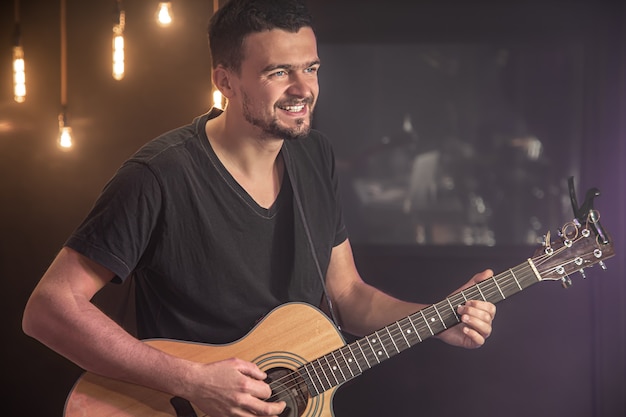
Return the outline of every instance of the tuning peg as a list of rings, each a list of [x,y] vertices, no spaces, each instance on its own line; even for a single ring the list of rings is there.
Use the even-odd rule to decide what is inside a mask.
[[[566,275],[567,276],[562,277],[561,279],[561,283],[563,287],[563,288],[567,289],[568,288],[572,285],[572,281],[570,277]]]
[[[586,279],[586,274],[584,270],[584,269],[581,268],[579,271],[579,272],[581,275],[583,279]]]
[[[599,263],[600,267],[604,270],[607,270],[607,267],[605,263],[603,262],[605,261],[599,261]]]

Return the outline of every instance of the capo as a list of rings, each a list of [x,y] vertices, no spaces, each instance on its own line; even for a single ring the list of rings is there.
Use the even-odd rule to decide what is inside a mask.
[[[599,221],[599,214],[594,208],[594,199],[600,195],[600,192],[598,188],[594,187],[588,190],[585,195],[585,199],[580,207],[578,205],[574,183],[574,177],[572,176],[568,178],[569,194],[574,214],[574,218],[581,224],[591,223],[591,226],[597,237],[600,244],[608,244],[609,240],[607,235]]]

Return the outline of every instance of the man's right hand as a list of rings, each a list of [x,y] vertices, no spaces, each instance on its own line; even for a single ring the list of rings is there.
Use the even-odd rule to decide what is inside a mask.
[[[197,364],[192,371],[194,376],[189,379],[193,385],[189,387],[190,393],[187,398],[210,417],[240,417],[277,416],[285,410],[286,402],[265,402],[272,395],[271,390],[268,384],[264,382],[267,375],[254,364],[243,360],[233,358],[227,360],[206,364]]]

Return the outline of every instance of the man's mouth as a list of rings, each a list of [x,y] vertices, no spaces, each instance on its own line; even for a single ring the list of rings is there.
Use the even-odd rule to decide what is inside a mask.
[[[304,110],[305,106],[304,102],[303,104],[293,105],[279,105],[278,107],[281,109],[291,113],[298,113]]]

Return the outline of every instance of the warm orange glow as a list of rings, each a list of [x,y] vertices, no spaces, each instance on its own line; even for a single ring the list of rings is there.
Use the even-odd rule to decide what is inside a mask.
[[[63,151],[67,151],[71,150],[73,146],[73,142],[72,129],[67,123],[66,113],[61,113],[58,118],[59,122],[59,133],[57,143],[58,147]]]
[[[124,78],[125,68],[124,35],[120,33],[115,35],[115,30],[114,28],[113,43],[113,54],[112,71],[112,75],[115,80],[120,80]]]
[[[13,71],[14,93],[14,100],[19,103],[24,103],[26,94],[25,73],[25,65],[23,49],[21,46],[13,46]]]
[[[164,26],[169,26],[172,22],[172,13],[171,2],[160,2],[158,7],[157,16],[157,21],[159,25]]]
[[[225,106],[224,105],[224,100],[223,96],[219,90],[215,90],[213,93],[213,107],[218,108],[223,110]]]
[[[70,150],[73,146],[72,134],[72,130],[71,127],[67,126],[62,128],[61,129],[59,133],[58,146],[63,150]]]
[[[115,80],[120,80],[124,78],[125,70],[125,53],[124,49],[125,45],[124,33],[125,27],[125,12],[121,8],[121,4],[118,2],[118,18],[117,22],[113,27],[112,52],[112,75]]]

